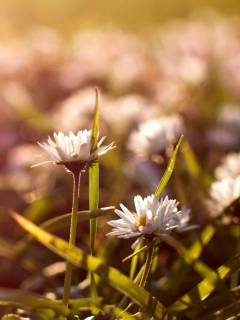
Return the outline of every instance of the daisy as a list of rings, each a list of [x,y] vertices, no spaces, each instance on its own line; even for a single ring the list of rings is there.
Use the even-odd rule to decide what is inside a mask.
[[[188,225],[190,218],[191,209],[187,209],[186,206],[183,206],[181,210],[177,214],[178,221],[178,225],[175,230],[175,231],[180,233],[186,231],[200,227],[197,225]]]
[[[113,142],[107,146],[100,147],[105,138],[105,137],[101,138],[97,145],[97,149],[93,150],[92,149],[93,142],[92,137],[92,131],[83,130],[85,131],[79,131],[76,136],[70,131],[69,136],[65,136],[62,132],[57,133],[59,134],[54,133],[54,137],[55,141],[48,137],[48,143],[37,143],[50,155],[46,156],[50,160],[36,164],[33,167],[41,165],[49,162],[54,163],[60,165],[68,165],[76,163],[80,163],[85,166],[88,162],[94,161],[97,157],[102,155],[106,153],[110,150],[114,148]]]
[[[205,203],[214,218],[215,217],[217,216],[221,213],[228,207],[236,200],[240,197],[240,176],[239,176],[234,179],[235,178],[226,178],[220,181],[213,182],[210,191],[209,191],[211,199],[206,200]]]
[[[219,180],[223,180],[221,179],[232,177],[230,178],[235,178],[236,176],[240,176],[240,153],[238,153],[232,152],[225,156],[222,161],[222,164],[218,166],[215,170],[215,177]]]
[[[178,227],[180,211],[176,210],[179,203],[175,200],[170,200],[167,195],[163,200],[163,198],[159,199],[153,195],[151,195],[143,199],[141,196],[136,196],[134,200],[136,211],[136,213],[131,213],[123,204],[119,204],[122,210],[115,209],[115,213],[122,219],[109,221],[108,224],[113,227],[113,230],[106,235],[109,236],[115,236],[126,239],[133,237],[139,237],[133,244],[131,247],[133,249],[137,247],[143,240],[145,238],[151,238],[155,236],[159,237],[166,234],[170,233],[173,229]]]
[[[150,120],[140,124],[138,131],[134,131],[130,136],[128,145],[128,149],[132,151],[137,157],[142,158],[150,158],[153,154],[165,151],[166,147],[170,144],[176,142],[183,132],[183,120],[181,116],[176,114],[169,116],[162,116],[161,118],[157,119]]]

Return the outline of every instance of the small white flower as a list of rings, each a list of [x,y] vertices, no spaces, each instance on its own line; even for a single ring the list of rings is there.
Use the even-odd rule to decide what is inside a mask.
[[[177,213],[178,217],[178,226],[175,230],[175,231],[180,233],[183,232],[193,229],[200,227],[197,225],[188,225],[188,223],[190,219],[190,215],[191,209],[187,209],[186,206],[183,206],[181,210]]]
[[[169,116],[164,116],[158,119],[150,120],[141,124],[138,131],[134,131],[130,136],[128,145],[128,149],[132,151],[136,156],[140,157],[147,158],[155,153],[161,152],[165,150],[168,144],[175,143],[180,136],[183,132],[183,121],[182,117],[176,114]]]
[[[235,178],[227,178],[220,181],[213,182],[211,188],[209,192],[211,197],[211,199],[205,201],[205,203],[214,218],[224,211],[229,205],[240,197],[240,176],[239,176],[234,179]]]
[[[136,196],[134,200],[136,211],[135,213],[130,212],[124,205],[120,204],[122,211],[116,209],[115,212],[122,219],[109,221],[108,224],[113,227],[113,230],[106,235],[111,236],[115,236],[126,239],[138,236],[139,238],[135,241],[131,247],[133,249],[141,243],[146,236],[162,236],[170,233],[172,229],[178,227],[179,220],[178,215],[180,213],[177,209],[177,205],[180,204],[175,200],[169,200],[167,195],[163,200],[163,198],[159,199],[153,195],[143,198],[140,196]]]
[[[59,134],[54,133],[54,137],[55,141],[48,137],[48,143],[39,144],[50,156],[45,156],[51,160],[34,165],[33,167],[41,165],[47,163],[51,162],[57,164],[63,164],[63,165],[71,163],[86,163],[91,161],[104,154],[110,150],[114,148],[113,143],[107,146],[100,147],[105,137],[101,138],[97,145],[97,150],[92,151],[93,140],[92,139],[92,131],[83,130],[85,131],[79,131],[77,135],[75,135],[70,131],[69,136],[65,136],[62,132],[57,133]]]
[[[222,165],[219,165],[215,170],[215,175],[216,179],[221,180],[225,178],[235,178],[236,176],[240,176],[240,153],[236,153],[232,152],[225,156],[222,161]]]

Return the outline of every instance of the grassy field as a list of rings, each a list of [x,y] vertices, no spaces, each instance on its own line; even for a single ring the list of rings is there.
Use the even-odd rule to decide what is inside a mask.
[[[93,315],[95,320],[130,319],[193,320],[226,320],[240,315],[240,34],[240,1],[141,0],[122,1],[41,0],[0,0],[0,264],[0,320],[51,320],[55,319],[86,320]],[[135,244],[144,244],[140,252],[133,256]],[[100,103],[95,103],[96,86]],[[95,281],[89,276],[91,272],[96,274]]]

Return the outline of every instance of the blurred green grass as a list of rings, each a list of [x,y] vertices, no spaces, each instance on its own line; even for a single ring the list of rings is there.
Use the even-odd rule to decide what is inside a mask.
[[[44,25],[55,28],[63,34],[68,35],[80,28],[97,27],[104,25],[111,26],[115,25],[124,29],[132,31],[140,31],[148,27],[152,27],[175,18],[185,18],[194,12],[198,14],[209,9],[228,16],[235,15],[240,15],[240,2],[236,0],[221,1],[217,0],[205,0],[201,1],[183,0],[164,0],[160,1],[156,0],[140,0],[125,1],[119,0],[111,1],[107,0],[103,1],[93,0],[91,1],[69,0],[47,0],[41,1],[23,0],[19,1],[11,0],[6,1],[0,0],[0,11],[1,23],[0,21],[1,38],[7,37],[28,31],[34,25]]]

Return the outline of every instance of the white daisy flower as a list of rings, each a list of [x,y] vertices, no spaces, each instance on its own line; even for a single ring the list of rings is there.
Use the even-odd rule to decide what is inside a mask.
[[[64,165],[74,163],[85,163],[92,161],[98,157],[106,153],[110,150],[114,148],[113,142],[107,146],[100,147],[105,138],[105,137],[101,138],[97,145],[97,150],[92,151],[93,140],[92,139],[92,131],[83,130],[85,131],[79,131],[76,136],[70,131],[69,136],[65,136],[62,132],[57,133],[59,134],[54,133],[54,137],[55,141],[48,137],[48,143],[38,143],[50,156],[45,156],[51,160],[34,165],[33,167],[41,165],[47,163],[51,162],[56,164],[60,164]]]
[[[227,178],[220,181],[213,182],[211,188],[209,192],[211,197],[211,199],[206,200],[205,203],[214,218],[215,217],[217,216],[225,210],[229,205],[240,197],[240,176],[239,176],[234,179],[235,178]]]
[[[150,120],[141,124],[138,131],[134,131],[130,136],[128,145],[128,149],[132,151],[135,155],[141,158],[147,158],[152,155],[159,152],[165,151],[168,144],[175,143],[180,136],[183,132],[183,121],[182,117],[176,114],[169,116],[163,116],[158,119]]]
[[[167,195],[163,200],[163,198],[159,199],[153,195],[143,198],[140,196],[136,196],[134,200],[136,211],[135,213],[130,212],[124,205],[120,204],[122,211],[116,209],[115,212],[122,219],[109,221],[108,224],[113,227],[113,230],[106,235],[109,236],[115,236],[126,239],[133,237],[139,237],[133,244],[130,248],[134,249],[141,243],[145,237],[156,236],[162,236],[170,233],[172,229],[178,227],[179,220],[178,215],[180,213],[177,209],[177,205],[180,203],[175,200],[169,200]]]
[[[227,178],[235,178],[236,176],[240,176],[240,153],[238,153],[232,152],[225,156],[222,161],[222,165],[219,165],[215,170],[215,175],[216,179],[221,180]]]
[[[177,213],[178,221],[178,226],[175,230],[175,231],[180,233],[183,232],[200,227],[197,225],[188,225],[190,218],[191,209],[186,208],[186,206],[183,206],[181,210]]]

